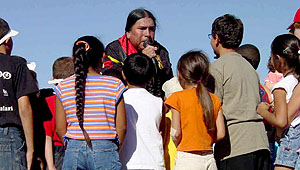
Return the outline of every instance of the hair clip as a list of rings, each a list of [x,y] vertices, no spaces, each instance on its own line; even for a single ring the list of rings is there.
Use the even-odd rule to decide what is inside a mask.
[[[89,49],[90,48],[88,43],[84,41],[78,41],[77,40],[76,45],[84,44],[85,46],[85,51],[88,51]]]
[[[288,46],[287,48],[283,50],[283,54],[288,54]]]

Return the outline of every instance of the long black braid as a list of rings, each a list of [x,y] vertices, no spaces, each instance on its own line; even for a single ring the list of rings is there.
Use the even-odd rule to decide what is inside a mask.
[[[78,119],[79,123],[79,125],[83,133],[85,139],[89,147],[92,149],[92,146],[90,138],[83,126],[84,119],[84,113],[85,91],[85,87],[87,75],[89,67],[91,67],[95,70],[98,70],[98,67],[102,65],[100,61],[101,61],[102,55],[103,57],[104,48],[103,44],[96,38],[91,36],[86,36],[78,39],[75,43],[73,49],[74,64],[75,78],[76,101],[76,115]]]

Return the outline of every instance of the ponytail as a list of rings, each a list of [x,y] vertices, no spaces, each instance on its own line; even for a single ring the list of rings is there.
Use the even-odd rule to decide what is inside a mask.
[[[196,94],[202,107],[203,116],[205,124],[207,128],[207,131],[212,131],[216,129],[215,125],[213,103],[211,97],[209,93],[209,90],[213,91],[214,87],[214,79],[209,73],[209,61],[206,55],[201,51],[189,51],[180,58],[177,65],[177,69],[180,74],[180,77],[188,84],[197,84],[196,90]]]
[[[204,117],[204,121],[207,128],[207,131],[211,131],[215,130],[214,116],[213,111],[214,113],[213,106],[213,105],[211,97],[209,94],[209,92],[205,86],[200,82],[197,82],[197,86],[196,90],[197,96],[199,100],[202,107],[202,109]]]

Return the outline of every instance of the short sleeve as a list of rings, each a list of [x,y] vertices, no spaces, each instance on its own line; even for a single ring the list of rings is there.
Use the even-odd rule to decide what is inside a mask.
[[[26,63],[20,62],[22,63],[17,64],[16,69],[16,77],[15,81],[16,89],[16,97],[19,98],[23,96],[27,95],[31,93],[36,92],[40,89],[38,89],[37,81],[33,76],[27,66]]]
[[[120,99],[122,95],[126,89],[125,85],[123,84],[121,80],[117,80],[120,81],[118,83],[117,90],[116,101],[118,102]]]
[[[60,87],[60,83],[55,87],[54,91],[55,90],[56,95],[61,102],[62,102],[62,96],[60,95],[62,95]]]
[[[178,95],[175,93],[173,93],[170,97],[166,99],[165,104],[172,108],[173,108],[178,111],[180,112],[180,108],[179,99]]]
[[[274,90],[278,89],[280,89],[278,88],[283,89],[287,92],[291,91],[290,90],[290,85],[288,81],[285,81],[288,79],[284,79],[286,80],[279,82],[274,85],[271,91],[271,94],[273,94]]]

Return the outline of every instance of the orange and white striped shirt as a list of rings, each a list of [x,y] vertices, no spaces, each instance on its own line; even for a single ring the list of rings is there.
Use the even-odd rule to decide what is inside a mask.
[[[115,139],[116,135],[115,117],[116,113],[116,106],[119,100],[126,88],[122,82],[118,79],[114,77],[110,76],[104,76],[87,76],[86,80],[85,91],[84,111],[83,118],[84,122],[83,124],[84,128],[87,132],[91,140],[96,139]],[[55,89],[57,96],[62,103],[66,114],[67,124],[67,132],[64,137],[75,139],[84,139],[84,137],[81,128],[80,130],[79,122],[76,115],[76,105],[75,76],[71,76],[60,83],[58,85]]]

